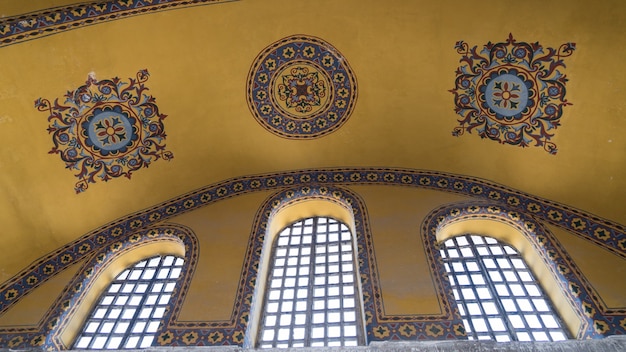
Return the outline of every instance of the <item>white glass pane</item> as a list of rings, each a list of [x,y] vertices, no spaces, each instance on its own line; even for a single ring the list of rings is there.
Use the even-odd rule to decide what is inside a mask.
[[[553,316],[551,315],[541,315],[541,319],[546,327],[549,328],[558,328],[559,326],[557,322]]]
[[[349,325],[344,327],[344,336],[352,337],[353,336],[357,336],[357,331],[356,326],[353,325]]]
[[[140,333],[144,331],[146,326],[146,322],[137,322],[133,328],[132,331],[134,333]]]
[[[495,331],[506,331],[506,328],[504,322],[499,318],[490,318],[488,319],[492,330]]]
[[[147,332],[151,332],[152,333],[157,331],[159,324],[159,322],[157,321],[153,321],[149,323],[146,330]]]
[[[556,331],[551,331],[550,334],[552,341],[562,341],[567,339],[567,338],[562,332]]]
[[[131,338],[130,336],[124,345],[124,347],[129,348],[136,348],[137,344],[139,341],[139,337],[137,336],[132,336]]]
[[[154,336],[150,335],[146,335],[148,336],[144,336],[141,342],[140,348],[143,348],[150,347],[154,338]]]
[[[313,314],[313,318],[312,320],[314,324],[320,324],[325,322],[325,314],[323,313],[315,313]]]
[[[107,336],[98,336],[100,337],[96,337],[92,345],[92,348],[97,349],[102,349],[108,338]]]
[[[542,326],[537,316],[535,315],[526,315],[524,316],[526,320],[526,321],[530,328],[537,329],[542,327]]]
[[[316,327],[312,329],[312,333],[311,334],[313,338],[323,338],[324,336],[324,332],[325,328],[323,327]]]
[[[304,339],[305,335],[305,329],[303,328],[296,328],[294,329],[293,330],[293,338],[296,340],[300,340]],[[299,347],[295,345],[294,343],[294,347]],[[303,344],[302,347],[304,347]]]
[[[282,314],[280,317],[280,325],[282,326],[286,326],[291,324],[292,317],[291,316],[291,315],[286,314]]]
[[[474,318],[472,319],[471,320],[475,331],[480,332],[484,332],[488,331],[487,326],[483,318]]]
[[[91,337],[81,337],[78,341],[74,347],[80,349],[88,348],[86,347],[88,346],[91,339]]]
[[[165,312],[165,308],[163,307],[159,307],[154,310],[153,318],[155,318],[159,319],[163,317]]]
[[[107,349],[117,349],[120,345],[122,341],[122,338],[120,337],[112,337],[107,344]]]
[[[131,319],[134,317],[136,310],[137,309],[125,309],[122,315],[122,318],[125,319]]]
[[[327,332],[327,336],[331,338],[341,337],[341,327],[337,326],[328,326]]]
[[[532,334],[536,342],[537,341],[549,341],[548,335],[543,331],[533,331]]]
[[[146,269],[143,274],[142,277],[143,280],[149,280],[153,278],[156,272],[156,270],[154,269]]]
[[[274,331],[272,330],[265,330],[264,332],[263,330],[263,335],[262,339],[265,341],[272,341],[274,338]]]
[[[89,324],[88,324],[85,330],[87,332],[91,333],[96,332],[98,327],[100,326],[100,323],[98,322],[93,322]]]

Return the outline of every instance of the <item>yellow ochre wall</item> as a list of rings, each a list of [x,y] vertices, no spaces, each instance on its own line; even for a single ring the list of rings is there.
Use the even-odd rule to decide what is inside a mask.
[[[450,220],[449,235],[468,227],[477,232],[507,231],[502,239],[522,246],[552,297],[575,294],[577,288],[559,286],[549,262],[564,258],[575,266],[575,275],[597,299],[575,303],[563,298],[559,308],[574,336],[581,327],[603,336],[609,331],[626,331],[626,245],[624,232],[626,221],[626,114],[624,58],[626,54],[626,1],[532,0],[522,2],[441,0],[319,0],[259,0],[187,2],[172,0],[177,5],[158,7],[155,1],[145,0],[147,12],[122,11],[123,16],[74,21],[65,28],[24,37],[9,32],[34,13],[44,17],[61,8],[79,11],[86,4],[129,6],[133,1],[0,0],[0,141],[0,245],[0,296],[21,296],[0,312],[0,347],[39,345],[38,332],[51,329],[47,314],[93,253],[107,251],[110,243],[89,250],[89,258],[72,259],[62,271],[51,274],[47,282],[12,287],[21,274],[33,270],[40,274],[49,259],[82,240],[110,232],[116,225],[166,207],[197,192],[255,178],[263,180],[261,187],[191,205],[184,213],[140,225],[115,236],[124,239],[149,228],[177,224],[189,229],[197,238],[198,260],[178,314],[178,322],[224,322],[233,318],[237,293],[258,211],[273,193],[291,186],[282,177],[318,171],[357,170],[362,179],[295,180],[296,185],[344,187],[355,192],[366,208],[384,317],[443,315],[445,292],[439,292],[429,260],[424,221],[439,207],[466,209],[471,204],[485,205],[483,223]],[[554,156],[533,145],[523,148],[477,137],[476,132],[452,137],[458,118],[452,93],[461,57],[454,45],[461,40],[479,51],[489,43],[505,42],[510,35],[520,42],[542,44],[545,53],[566,43],[575,43],[576,49],[559,69],[567,78],[567,101],[559,127],[548,131],[559,150]],[[66,95],[90,79],[105,80],[118,77],[126,83],[144,68],[150,73],[144,94],[153,96],[164,119],[167,149],[175,156],[170,160],[152,160],[149,167],[104,182],[100,177],[79,195],[74,191],[78,170],[70,168],[52,150],[49,116],[33,105],[40,98],[63,104]],[[270,133],[255,120],[247,101],[247,79],[256,57],[270,44],[294,34],[319,38],[333,45],[354,71],[358,92],[353,112],[341,128],[320,138],[287,139]],[[564,251],[556,259],[536,254],[533,240],[522,240],[525,224],[519,227],[501,219],[517,215],[541,225]],[[320,202],[284,211],[280,221],[324,213]],[[406,188],[402,179],[384,180],[385,169],[413,176]],[[472,190],[472,186],[507,195],[501,198]],[[502,215],[490,217],[489,205],[501,206]],[[70,326],[74,329],[86,311],[84,306]],[[190,253],[174,243],[168,252]],[[436,178],[450,180],[450,185],[437,185]],[[334,207],[326,215],[346,215]],[[606,239],[604,230],[610,230],[616,239]],[[531,206],[533,202],[542,206],[538,214]],[[466,185],[454,189],[453,179]],[[278,177],[277,186],[264,182]],[[236,340],[234,330],[224,339]],[[139,259],[139,252],[123,259]],[[425,174],[431,183],[419,183]],[[371,171],[380,178],[366,179]],[[604,329],[610,316],[612,327]]]

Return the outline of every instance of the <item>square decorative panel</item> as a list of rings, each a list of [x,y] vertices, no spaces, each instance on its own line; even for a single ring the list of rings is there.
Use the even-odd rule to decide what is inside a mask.
[[[75,176],[80,180],[74,185],[77,193],[85,191],[90,183],[95,183],[98,178],[105,181],[122,176],[130,177],[133,172],[160,158],[167,160],[173,159],[173,154],[165,149],[165,132],[162,120],[167,116],[160,113],[153,96],[147,94],[148,89],[144,84],[149,78],[148,70],[142,70],[137,73],[136,78],[125,81],[116,78],[99,81],[92,77],[87,80],[86,84],[66,94],[64,102],[60,102],[57,97],[52,105],[47,99],[41,98],[35,101],[35,107],[40,111],[49,113],[49,124],[48,131],[52,136],[54,146],[49,153],[59,154],[66,167],[78,172]]]
[[[571,104],[565,99],[567,78],[559,69],[566,68],[563,59],[570,56],[575,49],[575,43],[562,44],[558,49],[545,48],[538,43],[517,42],[511,34],[506,41],[498,43],[487,43],[479,52],[476,46],[472,47],[462,41],[457,42],[455,47],[458,53],[462,55],[460,67],[456,71],[455,88],[451,90],[455,97],[455,111],[460,115],[459,124],[453,131],[454,137],[475,130],[481,138],[488,138],[499,142],[524,147],[532,145],[541,147],[551,154],[557,154],[557,145],[550,140],[554,135],[554,130],[559,126],[564,107]]]

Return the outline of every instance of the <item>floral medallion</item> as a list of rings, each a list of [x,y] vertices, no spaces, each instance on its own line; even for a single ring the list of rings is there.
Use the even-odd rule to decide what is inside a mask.
[[[148,70],[140,70],[135,78],[125,82],[116,77],[109,80],[98,81],[91,77],[87,80],[86,84],[66,94],[64,102],[60,103],[58,97],[52,105],[47,99],[41,98],[35,101],[35,107],[40,111],[49,113],[49,124],[48,131],[52,134],[54,146],[49,153],[60,155],[67,168],[79,171],[76,175],[79,180],[74,187],[77,193],[85,191],[90,183],[94,183],[98,178],[105,181],[122,176],[131,177],[132,172],[147,166],[153,161],[162,158],[169,161],[174,155],[165,149],[165,135],[163,121],[166,115],[160,113],[153,97],[145,93],[148,89],[144,84],[149,78]]]
[[[247,88],[247,98],[249,107],[257,121],[269,131],[282,137],[291,139],[316,138],[332,132],[342,126],[351,114],[357,99],[357,88],[356,79],[347,62],[335,48],[318,38],[299,35],[283,39],[272,44],[260,53],[254,61],[248,77]]]
[[[554,136],[554,130],[559,126],[564,106],[571,105],[565,98],[567,78],[558,70],[565,67],[563,58],[570,56],[576,47],[574,43],[563,44],[558,49],[544,48],[538,43],[517,42],[510,34],[508,39],[504,42],[494,44],[489,42],[479,53],[476,46],[470,49],[469,45],[462,41],[457,42],[455,47],[461,56],[461,65],[456,72],[456,88],[450,91],[455,95],[455,110],[461,117],[458,121],[460,125],[453,130],[453,136],[459,136],[475,129],[481,138],[487,138],[508,144],[524,147],[532,145],[539,146],[553,155],[558,151],[555,143],[549,140]]]

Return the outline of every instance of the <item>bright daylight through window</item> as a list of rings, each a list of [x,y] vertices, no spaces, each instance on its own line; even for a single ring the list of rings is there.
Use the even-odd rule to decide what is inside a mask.
[[[106,349],[145,348],[151,346],[158,328],[176,284],[177,279],[180,275],[184,260],[173,256],[151,258],[138,263],[122,272],[110,285],[107,291],[101,295],[98,303],[91,313],[73,347],[75,349]]]
[[[278,347],[339,346],[357,346],[362,339],[360,319],[360,302],[356,283],[354,247],[351,233],[346,225],[330,218],[310,218],[293,224],[280,233],[274,245],[268,280],[264,309],[259,335],[259,347],[264,348]]]
[[[556,341],[568,339],[566,333],[552,307],[533,275],[520,255],[515,249],[492,238],[472,235],[467,235],[447,239],[442,247],[441,253],[469,339],[504,341]]]

